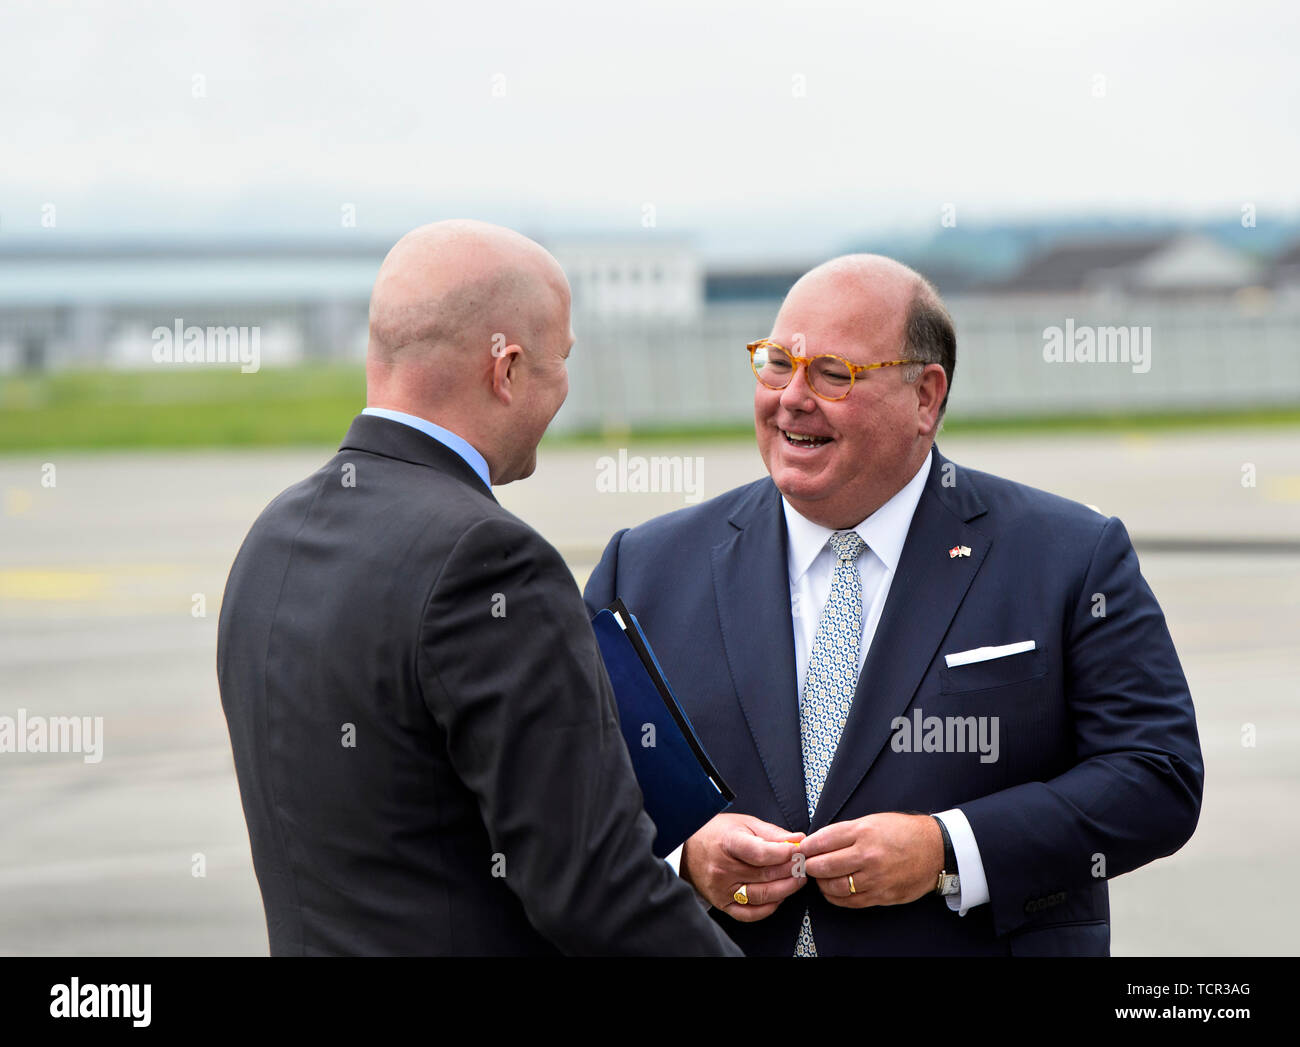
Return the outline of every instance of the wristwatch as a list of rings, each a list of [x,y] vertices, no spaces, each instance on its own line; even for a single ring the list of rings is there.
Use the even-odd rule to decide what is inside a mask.
[[[960,893],[960,881],[957,871],[957,864],[955,853],[949,833],[942,820],[936,816],[932,816],[939,826],[943,842],[944,854],[943,868],[939,874],[936,886],[936,893],[942,896],[956,895]]]

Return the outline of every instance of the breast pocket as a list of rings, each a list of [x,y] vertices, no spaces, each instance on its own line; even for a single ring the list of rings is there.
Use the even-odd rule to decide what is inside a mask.
[[[1006,686],[1045,677],[1047,673],[1046,652],[1040,648],[1020,653],[940,670],[940,694],[965,693]]]

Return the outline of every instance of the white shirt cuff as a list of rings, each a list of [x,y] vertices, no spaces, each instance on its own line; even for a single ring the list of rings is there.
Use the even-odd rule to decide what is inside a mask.
[[[950,836],[958,867],[956,871],[960,879],[960,890],[958,894],[947,896],[946,900],[950,909],[964,916],[970,909],[989,901],[988,887],[979,849],[972,830],[966,817],[960,809],[952,809],[935,815],[942,821]]]
[[[666,856],[664,860],[669,864],[675,874],[680,877],[680,863],[684,848],[684,843]],[[711,904],[692,884],[692,888],[695,892],[697,898],[707,911],[713,908]]]

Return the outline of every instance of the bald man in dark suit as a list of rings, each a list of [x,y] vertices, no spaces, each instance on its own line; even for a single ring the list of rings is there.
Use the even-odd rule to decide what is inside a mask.
[[[567,394],[566,359],[572,345],[567,281],[550,255],[519,234],[480,223],[452,222],[423,227],[403,238],[384,261],[372,295],[367,408],[352,424],[335,458],[276,498],[256,521],[232,568],[220,616],[217,670],[273,955],[412,954],[740,954],[694,895],[651,850],[654,836],[618,725],[616,705],[576,585],[556,549],[495,501],[490,487],[531,475],[538,441]]]

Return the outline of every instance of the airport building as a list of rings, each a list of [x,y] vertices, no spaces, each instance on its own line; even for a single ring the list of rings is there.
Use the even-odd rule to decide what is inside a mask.
[[[953,417],[1080,412],[1179,410],[1300,402],[1300,244],[1265,263],[1199,234],[1061,242],[1029,255],[1013,273],[993,283],[939,270],[931,273],[950,307],[958,332],[958,364],[950,413]],[[364,359],[369,291],[390,242],[349,239],[324,242],[69,243],[59,240],[0,244],[0,375],[79,368],[146,369],[180,365],[158,356],[159,337],[193,327],[224,333],[256,330],[262,368]],[[544,238],[571,278],[577,345],[569,365],[571,393],[554,426],[561,431],[744,424],[751,416],[753,383],[744,344],[768,334],[784,293],[815,260],[707,266],[689,240],[648,231],[623,237]]]

